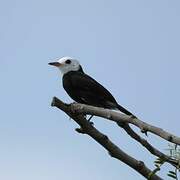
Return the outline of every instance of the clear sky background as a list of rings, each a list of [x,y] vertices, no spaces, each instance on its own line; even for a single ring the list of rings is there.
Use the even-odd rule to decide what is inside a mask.
[[[73,130],[78,126],[63,113],[55,108],[50,107],[52,97],[57,96],[66,102],[72,102],[61,86],[61,75],[55,68],[48,66],[48,62],[63,56],[71,56],[79,59],[85,71],[96,79],[112,92],[119,103],[131,111],[143,120],[154,125],[159,126],[172,133],[180,135],[179,111],[180,105],[180,0],[153,0],[149,1],[139,0],[113,0],[109,1],[83,0],[53,0],[49,1],[39,0],[26,1],[22,0],[0,0],[0,7],[0,125],[0,179],[5,180],[84,180],[107,180],[124,179],[143,180],[143,177],[122,163],[110,157],[106,151],[92,139],[85,135],[79,135]],[[99,118],[93,118],[95,126],[108,136],[126,152],[140,160],[145,161],[148,166],[153,169],[153,158],[149,153],[130,138],[120,129],[113,124]],[[148,140],[165,152],[168,143],[150,134]],[[167,179],[166,172],[162,171],[161,176]]]

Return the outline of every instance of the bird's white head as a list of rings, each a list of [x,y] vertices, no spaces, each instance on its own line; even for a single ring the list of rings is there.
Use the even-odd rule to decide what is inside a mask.
[[[58,68],[61,72],[63,75],[71,71],[79,71],[77,70],[81,69],[81,67],[78,61],[77,60],[70,57],[63,57],[61,58],[55,62],[52,62],[48,64],[54,66],[58,67]]]

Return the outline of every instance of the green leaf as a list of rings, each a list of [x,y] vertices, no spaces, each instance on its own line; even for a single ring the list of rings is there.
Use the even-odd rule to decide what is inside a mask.
[[[173,171],[169,171],[170,174],[176,175],[177,174]]]
[[[161,161],[160,160],[156,160],[153,162],[157,163],[161,163]]]
[[[167,174],[168,176],[173,178],[176,179],[176,176],[171,174]]]
[[[159,158],[158,158],[153,162],[156,164],[163,164],[164,162],[164,160]]]

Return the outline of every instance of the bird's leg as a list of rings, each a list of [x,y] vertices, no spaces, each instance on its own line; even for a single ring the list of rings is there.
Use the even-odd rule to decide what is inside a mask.
[[[93,117],[93,115],[89,115],[91,116],[86,120],[92,125],[94,125],[94,123],[90,121]]]
[[[93,115],[89,115],[91,116],[87,119],[90,123],[91,118],[92,120]]]
[[[83,134],[87,134],[86,133],[82,128],[82,127],[74,129],[79,133]],[[90,116],[87,120],[93,127],[94,123],[90,121],[92,119],[93,115],[90,115]],[[85,119],[87,116],[88,115],[85,115]]]

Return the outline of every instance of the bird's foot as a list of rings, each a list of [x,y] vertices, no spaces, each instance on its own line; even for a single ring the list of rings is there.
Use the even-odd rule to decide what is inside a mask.
[[[90,122],[91,118],[92,120],[93,115],[91,115],[87,120]]]
[[[92,114],[87,120],[93,127],[94,124],[91,120],[93,116]]]

